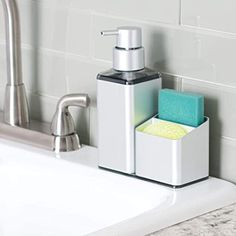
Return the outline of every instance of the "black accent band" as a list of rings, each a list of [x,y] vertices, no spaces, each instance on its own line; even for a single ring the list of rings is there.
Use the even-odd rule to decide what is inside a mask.
[[[100,166],[98,166],[98,168],[103,170],[112,172],[118,174],[135,178],[145,181],[154,183],[162,185],[168,187],[176,189],[182,188],[190,185],[193,184],[206,180],[210,177],[208,176],[204,177],[191,182],[180,185],[173,185],[162,182],[161,182],[154,180],[139,176],[138,176],[134,173],[135,174],[130,174],[119,171],[118,171],[111,169]]]
[[[145,77],[138,78],[133,80],[128,80],[117,78],[110,77],[102,75],[98,75],[97,78],[99,80],[115,83],[126,85],[131,85],[138,84],[144,82],[151,81],[149,80],[159,79],[160,77],[159,73],[154,75]]]

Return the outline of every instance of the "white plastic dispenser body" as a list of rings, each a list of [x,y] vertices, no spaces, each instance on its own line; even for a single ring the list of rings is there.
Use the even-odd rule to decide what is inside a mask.
[[[116,46],[113,50],[113,68],[108,71],[101,73],[97,76],[97,92],[98,120],[98,144],[99,166],[105,168],[125,173],[132,174],[135,172],[135,128],[142,123],[157,113],[158,107],[158,92],[161,87],[161,78],[158,72],[145,68],[144,61],[144,49],[142,46],[141,29],[136,27],[121,27],[114,31],[104,31],[101,35],[117,35],[117,41]]]

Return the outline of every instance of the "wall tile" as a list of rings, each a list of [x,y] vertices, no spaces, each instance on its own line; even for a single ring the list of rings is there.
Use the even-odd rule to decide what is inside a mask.
[[[23,37],[23,43],[27,43],[35,46],[36,47],[41,47],[61,51],[65,51],[66,45],[66,37],[67,23],[67,19],[68,15],[67,8],[63,8],[58,4],[51,5],[49,4],[41,4],[41,2],[36,1],[28,5],[28,14],[22,11],[23,18],[22,23],[22,31],[26,36]],[[24,40],[24,37],[27,37],[28,34],[28,39]]]
[[[26,86],[26,88],[32,92],[37,93],[44,94],[52,96],[63,96],[66,92],[66,62],[64,54],[56,53],[45,50],[33,50],[32,48],[22,47],[22,58],[23,76],[23,80]],[[0,85],[5,85],[7,81],[5,45],[0,43]]]
[[[38,93],[57,97],[59,96],[63,96],[66,92],[66,63],[64,55],[52,52],[46,50],[42,50],[37,52],[33,52],[32,57],[36,57],[35,62],[36,63],[35,68],[35,72],[36,70],[35,76],[32,80],[31,86],[33,91],[37,91]]]
[[[77,54],[81,56],[89,56],[90,54],[90,42],[91,34],[90,36],[91,28],[91,16],[89,12],[87,11],[82,11],[78,10],[70,9],[68,18],[67,33],[66,47],[66,51],[73,54]]]
[[[157,32],[157,36],[159,33],[159,40],[162,40],[163,42],[156,43],[156,47],[153,45],[153,52],[157,55],[149,56],[153,53],[149,50],[147,50],[147,63],[149,64],[149,57],[154,62],[156,62],[156,66],[160,71],[182,76],[199,79],[200,80],[233,86],[236,86],[236,81],[232,75],[235,73],[234,66],[236,59],[236,38],[219,37],[216,35],[211,35],[203,33],[180,29],[164,30],[160,28],[156,27],[156,29],[151,32]],[[157,51],[162,49],[162,53]],[[163,55],[161,57],[158,53]],[[147,41],[145,45],[148,45]],[[145,47],[148,49],[148,46]]]
[[[21,29],[21,33],[22,43],[25,44],[33,45],[36,47],[43,47],[58,50],[65,51],[66,35],[65,33],[67,24],[67,7],[69,3],[65,0],[68,4],[62,4],[63,0],[58,1],[52,5],[52,1],[26,0],[19,0],[18,4],[20,15]],[[0,22],[0,40],[5,40],[5,27],[4,22],[2,19]],[[0,18],[3,19],[3,10],[0,6]]]
[[[170,75],[164,74],[162,74],[162,87],[165,88],[173,89],[177,90],[181,90],[182,86],[182,82],[181,78],[178,78]]]
[[[112,66],[108,63],[101,63],[93,61],[85,61],[78,57],[70,55],[68,55],[67,58],[67,74],[68,92],[71,93],[87,93],[90,97],[92,102],[91,104],[92,106],[96,106],[96,78],[98,73],[109,69]]]
[[[53,11],[54,15],[53,20],[54,23],[52,37],[52,43],[50,47],[50,49],[61,51],[65,51],[66,47],[67,34],[66,33],[68,29],[68,13],[67,8],[60,8],[57,3],[53,6],[54,12]]]
[[[26,89],[32,92],[38,92],[37,82],[39,78],[38,77],[39,72],[38,71],[38,57],[39,59],[38,51],[33,50],[32,48],[28,48],[24,47],[23,49],[22,47],[22,67],[23,81],[26,87]]]
[[[182,20],[182,24],[191,26],[211,29],[221,31],[227,32],[236,33],[236,18],[235,14],[236,8],[236,2],[233,0],[217,0],[219,1],[211,0],[182,0],[181,9]]]
[[[157,47],[153,46],[153,52],[149,49],[150,47],[146,46],[147,50],[147,63],[150,64],[149,60],[156,62],[156,66],[160,71],[173,74],[197,79],[236,87],[236,81],[232,75],[235,73],[234,66],[236,59],[236,38],[219,37],[216,35],[211,35],[203,33],[191,31],[192,30],[174,29],[163,30],[157,27],[154,30],[150,28],[151,32],[158,34],[156,41],[164,41],[155,44]],[[145,42],[146,45],[155,45],[150,43]],[[144,39],[148,36],[144,35]],[[152,39],[151,35],[148,39]],[[157,54],[152,56],[153,53]],[[161,48],[163,52],[160,52]]]
[[[210,162],[210,174],[224,179],[236,183],[236,174],[235,170],[236,162],[236,154],[235,156],[236,150],[236,140],[214,138],[210,140],[211,145],[210,146],[211,155]]]
[[[37,36],[36,32],[38,20],[38,14],[37,7],[36,3],[31,0],[25,0],[18,2],[18,4],[20,15],[21,36],[21,42],[24,44],[35,44],[33,43],[37,41]]]
[[[189,91],[201,93],[205,96],[205,114],[210,117],[211,137],[218,136],[218,137],[223,136],[234,138],[236,138],[236,102],[235,104],[236,98],[236,88],[231,88],[223,86],[219,86],[212,84],[200,82],[190,81],[192,80],[183,79],[183,83],[182,86],[184,91]]]
[[[45,87],[44,83],[48,82],[42,78],[44,78],[49,80],[49,85],[51,80],[52,79],[48,79],[49,74],[53,73],[52,72],[49,64],[53,64],[55,62],[52,62],[53,59],[51,58],[51,63],[47,64],[50,60],[50,56],[46,53],[41,53],[38,51],[34,50],[31,48],[23,47],[22,50],[22,65],[23,82],[24,82],[27,89],[28,90],[35,93],[51,93],[51,88],[47,88],[46,90],[43,89],[43,85]],[[0,84],[1,86],[5,86],[7,82],[7,70],[5,48],[5,44],[0,44]],[[47,63],[42,63],[45,61]],[[49,69],[45,67],[47,67],[48,65]],[[62,73],[65,75],[65,72]],[[54,95],[56,94],[53,91]],[[61,66],[60,71],[62,68]],[[60,85],[57,86],[60,87]],[[46,59],[43,58],[48,58]]]
[[[30,113],[31,119],[38,120],[50,123],[56,110],[56,106],[58,101],[58,98],[53,97],[43,96],[33,93],[28,92],[28,98],[30,110]]]
[[[143,1],[129,0],[109,1],[111,0],[85,0],[87,1],[79,0],[71,0],[71,8],[77,8],[82,9],[91,10],[105,14],[113,15],[127,18],[132,19],[140,19],[148,21],[160,22],[164,23],[173,24],[178,24],[179,20],[179,0],[148,0],[148,2]]]
[[[199,57],[202,63],[204,63],[208,68],[212,68],[211,74],[205,74],[205,76],[198,75],[196,71],[195,78],[204,79],[204,80],[218,83],[232,86],[236,86],[236,81],[232,75],[235,73],[234,65],[236,60],[236,38],[232,38],[218,37],[214,35],[203,34],[198,36],[200,43]]]
[[[63,96],[66,92],[66,63],[65,59],[63,55],[45,50],[38,51],[31,48],[27,48],[23,47],[22,52],[23,80],[26,86],[26,88],[32,92],[37,93],[44,94],[52,96]],[[5,46],[4,44],[0,44],[0,85],[5,85],[7,81]]]

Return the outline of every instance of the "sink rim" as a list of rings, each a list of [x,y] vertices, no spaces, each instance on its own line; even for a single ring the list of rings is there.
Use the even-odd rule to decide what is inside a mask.
[[[68,168],[76,168],[80,165],[81,166],[98,171],[101,173],[109,173],[108,176],[115,175],[119,178],[129,179],[138,182],[149,184],[163,190],[170,191],[173,193],[173,197],[168,199],[165,205],[155,207],[147,212],[145,212],[132,218],[125,220],[119,223],[89,234],[90,235],[104,236],[105,235],[145,235],[195,217],[231,204],[236,203],[236,185],[223,180],[211,177],[207,180],[202,181],[185,187],[180,189],[174,189],[158,184],[159,183],[148,182],[128,176],[122,175],[105,170],[98,169],[96,153],[97,153],[97,148],[88,146],[83,146],[83,148],[78,151],[67,153],[62,153],[58,154],[12,141],[0,139],[0,146],[5,147],[5,149],[1,149],[3,154],[9,152],[20,149],[28,154],[37,153],[37,157],[41,162],[50,160],[53,161],[57,161],[63,165],[67,165]],[[27,157],[30,163],[32,157]],[[83,159],[80,157],[84,155]]]

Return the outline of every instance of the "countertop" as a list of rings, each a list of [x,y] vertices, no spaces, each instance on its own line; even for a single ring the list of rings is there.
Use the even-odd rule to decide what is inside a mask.
[[[162,230],[156,232],[149,235],[150,236],[207,236],[236,236],[236,204],[231,205],[218,210],[211,212],[190,220],[181,223]]]

